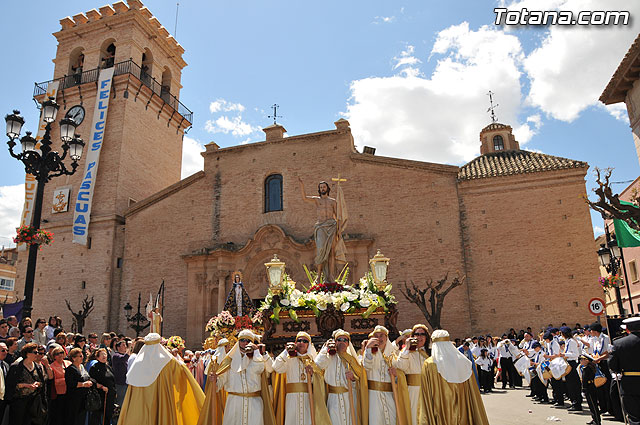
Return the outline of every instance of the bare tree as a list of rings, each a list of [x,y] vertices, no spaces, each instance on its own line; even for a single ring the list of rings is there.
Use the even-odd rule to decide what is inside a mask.
[[[87,294],[82,303],[82,310],[78,311],[77,313],[73,311],[70,304],[68,300],[65,300],[67,306],[69,310],[72,314],[74,318],[76,326],[77,333],[82,333],[85,321],[88,316],[93,310],[94,300],[93,295],[90,301]]]
[[[407,300],[417,305],[432,328],[433,329],[441,329],[441,317],[445,298],[451,290],[463,284],[464,280],[466,279],[466,275],[462,277],[458,274],[445,289],[448,279],[448,272],[442,279],[438,280],[434,283],[433,278],[426,282],[426,288],[420,288],[411,280],[412,288],[409,288],[406,282],[404,283],[405,289],[400,288],[400,290]]]
[[[638,207],[639,201],[637,191],[632,197],[631,202],[636,206],[624,205],[619,201],[618,194],[613,193],[610,180],[613,169],[609,168],[602,170],[595,168],[596,180],[598,187],[593,190],[599,199],[594,202],[585,197],[585,200],[590,207],[601,214],[604,219],[620,219],[626,222],[632,228],[640,231],[640,207]],[[600,174],[604,170],[604,177]]]

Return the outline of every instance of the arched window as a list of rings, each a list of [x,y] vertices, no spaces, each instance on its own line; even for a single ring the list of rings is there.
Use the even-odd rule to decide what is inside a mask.
[[[171,87],[171,83],[172,75],[170,70],[166,66],[162,73],[161,80],[161,96],[165,101],[165,102],[169,103]]]
[[[143,83],[148,86],[150,85],[152,76],[153,56],[151,52],[148,48],[145,48],[143,55],[142,53],[141,69],[141,73],[140,78]]]
[[[282,176],[279,174],[274,174],[267,177],[265,181],[264,187],[265,191],[265,212],[278,211],[283,211],[282,184]]]
[[[69,66],[68,75],[71,76],[66,78],[66,87],[68,87],[79,84],[81,83],[82,75],[84,64],[84,55],[82,47],[76,47],[71,53],[69,57]]]
[[[101,68],[109,68],[114,66],[115,60],[116,48],[115,44],[115,40],[109,39],[104,42],[101,48],[100,53],[100,62]]]
[[[504,150],[504,144],[502,136],[498,135],[497,135],[493,137],[494,150],[497,151]]]

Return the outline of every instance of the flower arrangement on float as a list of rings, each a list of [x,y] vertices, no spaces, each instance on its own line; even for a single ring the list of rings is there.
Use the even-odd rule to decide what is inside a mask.
[[[363,310],[361,315],[366,318],[381,307],[386,313],[391,305],[396,303],[396,299],[391,293],[392,285],[388,284],[383,287],[376,285],[371,271],[362,277],[356,285],[352,286],[346,284],[349,271],[346,265],[336,282],[326,283],[314,283],[317,276],[305,268],[308,278],[312,284],[308,290],[302,291],[296,288],[296,282],[291,279],[288,274],[284,274],[280,285],[276,288],[270,288],[265,299],[259,308],[259,312],[272,312],[269,318],[277,324],[281,313],[286,311],[291,319],[298,322],[297,311],[310,310],[318,318],[330,305],[344,313],[353,313],[359,310]]]
[[[16,237],[13,238],[13,242],[17,244],[22,243],[29,245],[48,245],[52,243],[54,234],[53,233],[43,229],[38,229],[34,227],[27,225],[22,225],[17,230]]]
[[[614,274],[616,275],[609,274],[608,276],[599,278],[598,281],[601,286],[605,291],[611,288],[615,288],[620,287],[622,283],[622,279],[620,275],[618,274]]]
[[[166,346],[171,349],[177,349],[181,351],[185,348],[185,344],[183,339],[179,336],[171,336],[167,341]]]
[[[237,334],[244,329],[250,329],[259,334],[264,333],[264,327],[263,314],[260,310],[251,316],[247,315],[234,317],[229,311],[224,310],[209,320],[205,328],[206,332],[210,333],[210,337],[215,339],[215,343],[221,339],[226,337],[233,345],[237,338]],[[209,345],[213,345],[213,341],[209,341]]]

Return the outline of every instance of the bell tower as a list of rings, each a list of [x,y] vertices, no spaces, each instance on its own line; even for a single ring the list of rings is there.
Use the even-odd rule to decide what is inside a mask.
[[[493,122],[481,130],[480,137],[481,146],[480,150],[481,156],[488,153],[514,150],[520,150],[519,144],[516,140],[512,132],[512,127],[497,122]]]
[[[95,309],[87,319],[85,331],[115,330],[122,311],[121,299],[128,299],[120,292],[124,247],[124,213],[132,204],[157,192],[180,180],[183,133],[192,124],[193,114],[179,99],[181,84],[181,71],[187,65],[182,56],[185,51],[152,14],[139,0],[128,0],[101,7],[60,20],[61,29],[53,34],[58,42],[53,79],[35,85],[34,100],[43,102],[48,88],[57,87],[56,101],[60,106],[57,121],[65,117],[73,118],[78,124],[76,131],[86,142],[83,157],[74,176],[53,178],[45,188],[41,226],[55,233],[54,242],[40,251],[37,265],[33,308],[35,317],[61,316],[66,329],[70,329],[72,316],[64,301],[68,299],[76,312],[84,296],[95,297]],[[22,251],[18,263],[17,285],[23,286],[27,255]],[[110,90],[103,90],[103,75],[102,70],[113,70]],[[90,204],[87,222],[78,224],[77,210],[85,210],[88,197]],[[88,172],[93,180],[92,198],[85,193]],[[61,192],[67,194],[65,206],[55,201]],[[101,141],[97,161],[89,153]],[[52,124],[52,134],[59,134],[58,122]],[[78,239],[78,232],[83,232],[84,241]]]

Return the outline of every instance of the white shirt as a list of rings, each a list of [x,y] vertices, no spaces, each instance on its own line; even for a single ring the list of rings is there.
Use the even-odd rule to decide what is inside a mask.
[[[491,363],[492,363],[491,359],[488,357],[483,357],[481,356],[475,359],[475,363],[479,366],[480,366],[481,370],[488,372],[490,372]]]
[[[594,336],[591,342],[592,348],[591,353],[601,355],[607,352],[611,352],[610,341],[610,337],[607,335],[602,333],[597,337]]]
[[[577,341],[573,338],[568,338],[565,343],[565,347],[564,351],[567,361],[577,361],[580,354],[580,352]]]

